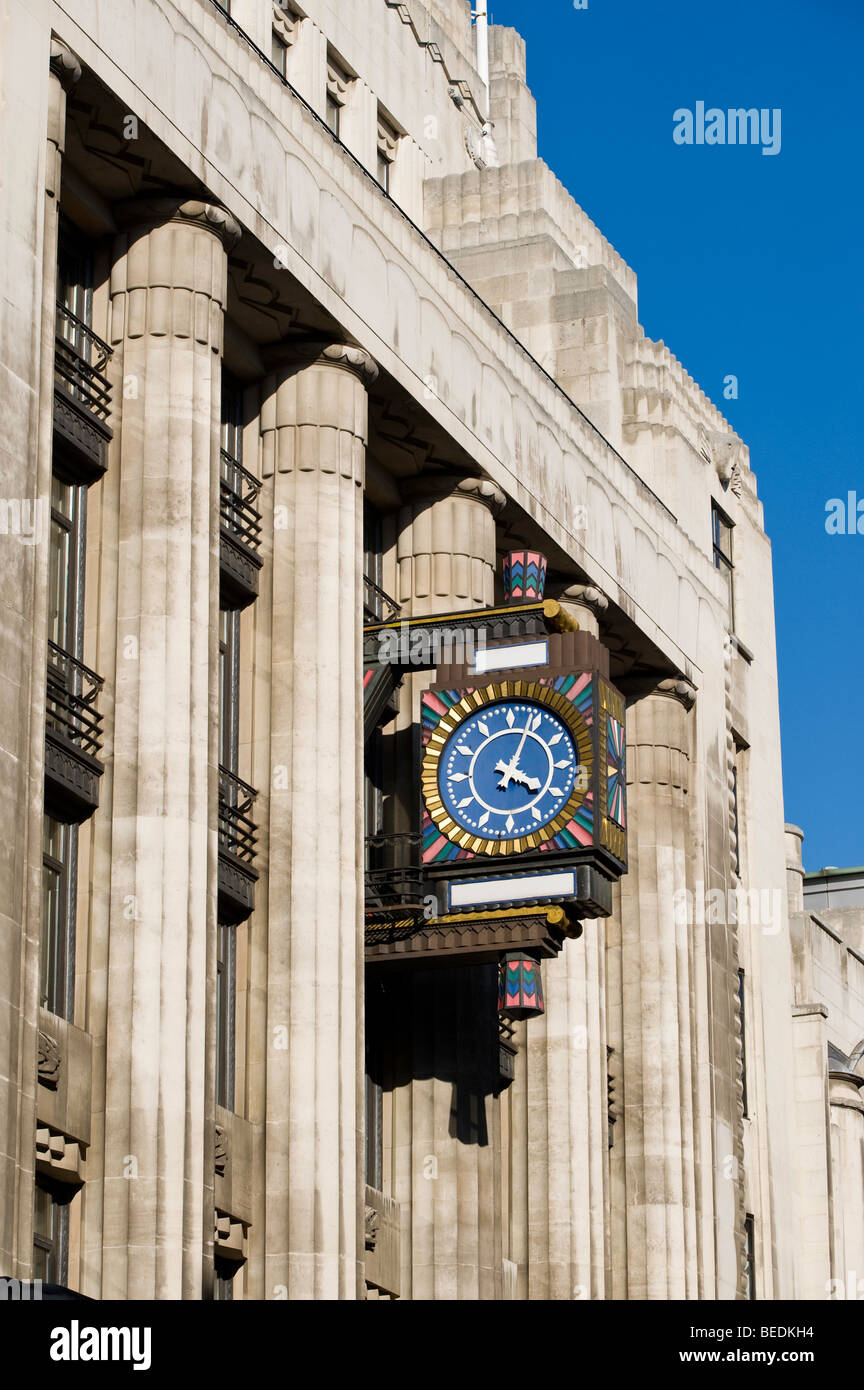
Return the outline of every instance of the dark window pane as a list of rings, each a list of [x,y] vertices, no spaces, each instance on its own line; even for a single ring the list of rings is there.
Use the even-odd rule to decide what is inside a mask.
[[[230,1110],[234,1108],[235,1001],[236,987],[236,937],[234,928],[219,923],[217,930],[217,1092],[216,1099],[218,1104]]]
[[[284,77],[286,73],[287,57],[288,50],[286,45],[274,30],[271,39],[271,59],[280,74]]]
[[[72,586],[71,562],[72,554],[72,539],[69,529],[62,525],[52,516],[50,539],[49,582],[49,639],[65,650],[69,650],[67,643],[71,636],[74,590]]]
[[[714,504],[712,510],[713,544],[718,551],[731,562],[732,556],[732,524]]]
[[[57,300],[89,327],[92,319],[92,269],[90,249],[86,239],[66,218],[61,216],[59,230]],[[82,337],[79,342],[72,343],[86,356],[89,341]],[[67,325],[64,331],[74,339],[76,335],[74,325]]]
[[[744,970],[738,970],[738,1003],[741,1039],[741,1064],[742,1098],[743,1111],[745,1118],[748,1114],[747,1075],[746,1031],[745,990],[745,974]]]
[[[220,764],[228,771],[236,774],[238,766],[239,715],[239,631],[240,613],[235,610],[220,610]]]
[[[41,1179],[37,1178],[34,1195],[34,1277],[46,1282],[65,1285],[67,1281],[69,1208],[68,1204],[69,1194],[53,1187]]]
[[[72,903],[72,879],[76,829],[45,816],[43,824],[42,929],[40,975],[40,1001],[43,1007],[62,1018],[70,1018],[72,1001],[72,971],[74,962]]]
[[[84,487],[67,484],[55,476],[52,480],[52,496],[49,565],[49,600],[48,638],[73,656],[80,657],[78,611],[83,585],[83,569]]]
[[[37,1185],[35,1192],[34,1209],[34,1233],[50,1240],[52,1236],[52,1199],[47,1190]]]
[[[214,1296],[216,1301],[233,1301],[234,1297],[233,1286],[233,1281],[237,1271],[237,1266],[228,1261],[217,1259],[214,1266],[215,1280]]]
[[[340,136],[341,122],[341,106],[328,92],[326,107],[326,121],[332,132],[338,137]]]
[[[747,1297],[752,1300],[756,1298],[755,1261],[755,1223],[753,1215],[748,1214],[745,1219],[745,1228],[747,1255],[745,1271],[747,1290]]]
[[[40,1004],[54,1013],[58,1013],[57,1004],[62,993],[60,978],[61,974],[60,947],[63,930],[62,913],[62,880],[59,871],[46,865],[43,871],[43,905]]]

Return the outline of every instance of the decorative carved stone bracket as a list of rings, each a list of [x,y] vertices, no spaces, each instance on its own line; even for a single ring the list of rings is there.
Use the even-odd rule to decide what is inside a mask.
[[[229,1260],[239,1265],[246,1262],[248,1227],[245,1223],[234,1218],[231,1214],[223,1212],[217,1208],[215,1212],[214,1231],[214,1255],[219,1259]]]
[[[55,1091],[60,1078],[62,1059],[59,1043],[52,1036],[40,1030],[38,1034],[37,1074],[39,1083]]]
[[[78,1183],[83,1181],[82,1167],[85,1154],[83,1145],[49,1126],[37,1125],[35,1146],[37,1169],[60,1181]]]
[[[743,444],[736,434],[707,429],[700,425],[699,437],[700,451],[707,462],[712,463],[723,488],[729,488],[736,497],[740,497],[743,486]]]
[[[230,1141],[227,1133],[223,1126],[216,1124],[214,1138],[214,1166],[216,1174],[224,1176],[230,1163]]]
[[[379,1214],[375,1207],[365,1203],[365,1250],[374,1252],[378,1235],[380,1220]]]

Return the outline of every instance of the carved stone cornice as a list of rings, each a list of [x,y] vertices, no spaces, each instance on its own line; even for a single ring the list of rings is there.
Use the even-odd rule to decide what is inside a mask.
[[[82,75],[82,67],[80,61],[71,49],[60,39],[52,36],[50,55],[50,71],[60,82],[66,92],[79,81]]]
[[[272,25],[274,29],[288,46],[293,44],[297,36],[297,29],[299,21],[299,16],[292,12],[282,0],[272,0],[273,13],[272,18]]]
[[[560,601],[586,606],[593,611],[598,617],[608,609],[609,605],[608,597],[596,586],[581,584],[572,584],[563,590],[559,596]]]
[[[299,370],[316,365],[330,366],[347,371],[359,378],[368,389],[379,375],[378,365],[368,352],[356,345],[349,344],[327,336],[299,336],[287,339],[261,353],[267,365],[278,372],[279,368]]]
[[[227,252],[238,242],[242,234],[242,228],[228,210],[218,204],[190,198],[181,193],[173,197],[146,197],[124,200],[114,205],[113,211],[117,225],[126,228],[139,227],[149,229],[171,222],[191,223],[196,224],[218,236]]]

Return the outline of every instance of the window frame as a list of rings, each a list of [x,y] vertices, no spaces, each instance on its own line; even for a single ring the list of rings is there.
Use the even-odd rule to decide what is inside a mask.
[[[236,1052],[236,927],[222,923],[217,923],[216,1015],[216,1104],[233,1113],[235,1108]]]
[[[746,1253],[745,1273],[747,1281],[747,1300],[755,1300],[757,1296],[756,1289],[756,1249],[755,1216],[751,1213],[746,1213],[745,1218],[745,1231]]]
[[[77,860],[77,827],[47,814],[43,816],[42,892],[42,914],[40,948],[40,1005],[56,1017],[72,1022],[74,1007]],[[46,920],[46,871],[57,875],[59,907],[56,922]],[[46,846],[48,821],[60,829],[66,857],[58,859]],[[56,950],[49,949],[56,941]],[[48,963],[53,959],[53,971]]]
[[[239,756],[239,672],[240,640],[240,610],[223,608],[219,611],[219,766],[233,775],[238,776]]]
[[[737,973],[738,981],[736,993],[740,1024],[741,1046],[741,1073],[743,1117],[749,1119],[747,1072],[747,1039],[746,1016],[746,971],[740,967]]]
[[[64,470],[55,467],[52,473],[50,509],[51,544],[49,550],[49,606],[55,593],[59,593],[61,577],[63,581],[63,620],[61,629],[59,604],[57,613],[49,611],[49,640],[80,662],[83,653],[84,601],[86,542],[86,516],[87,486],[70,477]],[[65,576],[55,573],[55,551],[53,539],[58,530],[65,536]],[[72,506],[70,512],[64,512],[55,501],[55,483],[72,491]]]
[[[735,523],[712,497],[711,529],[712,543],[712,553],[714,568],[724,574],[727,583],[730,629],[734,632],[735,618],[734,575],[735,571],[733,535]]]
[[[342,137],[342,111],[348,103],[351,89],[356,79],[335,52],[328,46],[326,60],[325,120],[332,133],[341,143]]]
[[[44,1284],[54,1284],[68,1288],[69,1229],[69,1206],[75,1192],[66,1193],[61,1186],[37,1174],[34,1187],[33,1256],[34,1278],[40,1278]],[[37,1230],[38,1197],[40,1193],[48,1197],[51,1233],[47,1235]],[[36,1251],[43,1252],[45,1259],[45,1274],[37,1273]]]
[[[235,1301],[233,1288],[234,1280],[241,1266],[239,1262],[224,1259],[218,1256],[214,1257],[214,1301]]]
[[[396,161],[401,134],[394,124],[380,106],[377,117],[377,181],[387,195],[391,195],[391,175],[393,166]]]
[[[271,29],[271,62],[281,77],[287,80],[287,61],[289,45],[274,25]]]
[[[86,237],[68,217],[61,212],[58,229],[57,275],[56,296],[57,302],[67,309],[88,328],[92,329],[93,263],[91,246]],[[85,361],[90,361],[90,339],[73,332],[70,343]]]

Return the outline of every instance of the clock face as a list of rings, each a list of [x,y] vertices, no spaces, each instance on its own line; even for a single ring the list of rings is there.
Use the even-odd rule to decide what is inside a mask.
[[[438,788],[445,811],[463,830],[490,841],[508,841],[538,833],[559,815],[571,796],[581,772],[574,740],[564,720],[550,708],[528,701],[502,700],[487,704],[459,724],[442,748],[438,769]]]

